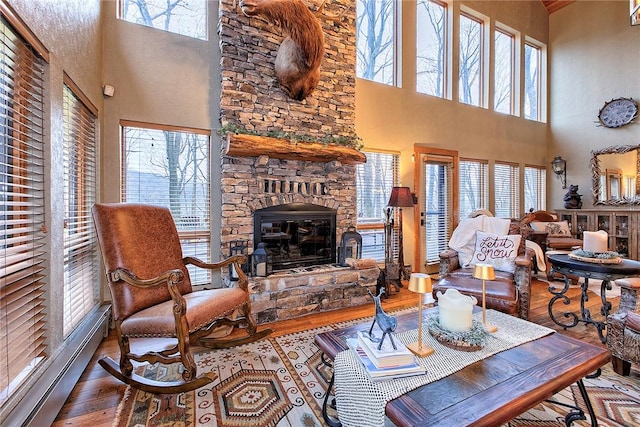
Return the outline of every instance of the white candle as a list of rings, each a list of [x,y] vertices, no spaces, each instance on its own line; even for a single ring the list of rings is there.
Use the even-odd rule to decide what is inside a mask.
[[[608,235],[606,231],[602,230],[599,230],[595,232],[585,231],[583,233],[583,250],[588,251],[598,253],[608,252]]]
[[[256,272],[257,276],[261,276],[262,277],[266,276],[266,264],[265,262],[261,262],[256,265]]]
[[[438,291],[439,321],[440,325],[443,329],[454,332],[461,332],[470,330],[473,322],[472,313],[473,307],[477,301],[475,298],[461,294],[456,289],[449,289],[443,294]]]

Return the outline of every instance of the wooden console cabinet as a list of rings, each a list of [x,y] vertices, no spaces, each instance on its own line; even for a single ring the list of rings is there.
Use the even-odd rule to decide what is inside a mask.
[[[583,231],[590,231],[605,230],[609,235],[609,250],[618,252],[623,256],[630,259],[639,260],[640,254],[638,247],[640,235],[640,210],[605,209],[578,209],[576,210],[556,210],[559,219],[568,221],[570,229],[574,237],[581,238]]]

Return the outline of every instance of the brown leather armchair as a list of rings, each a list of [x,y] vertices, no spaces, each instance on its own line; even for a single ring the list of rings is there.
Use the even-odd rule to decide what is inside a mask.
[[[621,287],[621,295],[617,313],[608,316],[607,323],[607,346],[612,355],[612,363],[614,371],[621,375],[630,375],[631,363],[640,364],[640,301],[639,297],[640,289],[640,278],[628,278],[614,281],[616,285]]]
[[[258,332],[251,311],[247,279],[240,267],[244,257],[235,256],[218,263],[206,263],[191,257],[183,257],[181,243],[170,211],[166,208],[140,204],[116,204],[95,204],[92,211],[111,295],[112,312],[120,353],[119,365],[109,357],[100,358],[99,364],[112,375],[135,388],[154,393],[178,393],[201,387],[215,379],[205,374],[199,377],[190,346],[197,345],[212,348],[221,348],[253,341],[271,333],[268,329]],[[240,279],[233,286],[193,292],[187,264],[211,270],[234,267]],[[133,372],[132,360],[141,362],[170,364],[180,362],[183,366],[182,381],[168,382],[153,381],[137,375]],[[233,339],[206,337],[219,325],[233,326],[245,325],[247,333]],[[144,338],[145,353],[135,353],[130,350],[130,340]],[[148,340],[148,338],[162,338],[162,340]],[[158,341],[159,347],[150,348]]]
[[[557,274],[555,278],[551,273],[551,265],[547,259],[547,252],[554,251],[564,251],[568,252],[577,247],[581,247],[584,242],[580,239],[576,238],[569,234],[565,235],[551,235],[546,231],[537,231],[533,229],[536,222],[541,223],[551,223],[558,222],[558,218],[555,214],[545,211],[539,210],[526,215],[525,217],[531,229],[528,233],[528,239],[537,243],[545,254],[546,268],[546,275],[548,280],[562,279],[563,275]],[[577,278],[574,276],[569,276],[573,283],[577,284]]]
[[[486,280],[486,307],[528,320],[530,304],[531,276],[533,252],[525,248],[525,241],[527,229],[526,224],[512,219],[510,227],[509,234],[524,234],[515,261],[515,269],[514,273],[495,271],[495,280]],[[463,294],[475,296],[480,305],[482,300],[482,284],[480,280],[473,277],[473,267],[461,268],[457,251],[450,249],[440,253],[440,264],[439,279],[433,288],[433,295],[435,299],[438,291],[444,292],[450,288],[456,289]]]

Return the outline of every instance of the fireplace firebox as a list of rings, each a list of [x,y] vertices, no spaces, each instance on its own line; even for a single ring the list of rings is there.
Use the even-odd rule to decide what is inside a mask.
[[[264,243],[270,258],[273,271],[278,271],[302,267],[329,264],[334,264],[336,260],[336,210],[319,205],[303,203],[291,203],[259,209],[254,212],[254,248],[257,248],[259,243]]]

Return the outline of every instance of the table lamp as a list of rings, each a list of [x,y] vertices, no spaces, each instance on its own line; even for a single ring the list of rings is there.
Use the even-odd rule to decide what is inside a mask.
[[[412,292],[418,293],[419,297],[418,310],[418,341],[408,345],[407,348],[418,357],[424,357],[433,353],[434,349],[427,346],[423,346],[422,341],[422,322],[423,324],[422,311],[424,294],[432,292],[432,285],[430,275],[423,273],[411,273],[408,288]]]
[[[482,322],[488,331],[492,333],[497,331],[497,327],[490,325],[486,323],[486,280],[491,280],[495,279],[495,275],[494,266],[487,264],[475,264],[474,266],[473,277],[482,280]]]

